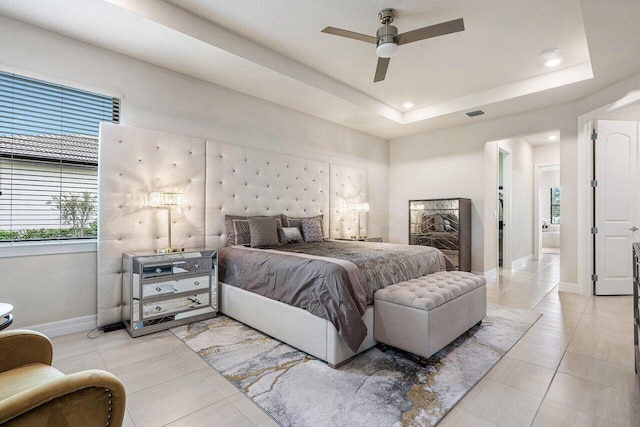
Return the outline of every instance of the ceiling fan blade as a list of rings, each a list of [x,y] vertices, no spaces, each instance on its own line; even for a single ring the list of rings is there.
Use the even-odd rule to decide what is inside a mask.
[[[322,30],[322,32],[335,35],[344,37],[358,40],[374,44],[378,43],[376,37],[366,35],[359,33],[337,28],[331,27],[327,27]]]
[[[448,34],[457,32],[464,31],[464,23],[462,18],[453,20],[414,30],[401,34],[397,35],[395,39],[398,45],[406,44],[412,42]]]
[[[390,60],[390,58],[380,58],[379,56],[378,60],[374,78],[374,82],[378,82],[384,80],[386,75],[387,70]]]

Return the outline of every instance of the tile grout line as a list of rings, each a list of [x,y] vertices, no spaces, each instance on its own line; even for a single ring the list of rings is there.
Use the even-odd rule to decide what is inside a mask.
[[[577,328],[576,326],[572,332],[563,351],[562,357],[560,358],[549,383],[542,398],[541,402],[531,423],[530,426],[532,426],[540,411],[542,405],[546,399],[548,393],[559,370],[559,368],[563,361],[570,343],[573,338]],[[582,318],[586,309],[586,304],[585,307],[582,311],[580,318],[577,323],[579,325]],[[562,405],[562,403],[549,399],[549,400]],[[588,300],[589,302],[594,296],[590,296]]]

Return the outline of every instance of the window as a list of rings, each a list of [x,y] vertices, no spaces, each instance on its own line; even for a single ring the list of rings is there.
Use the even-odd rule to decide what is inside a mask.
[[[552,224],[560,224],[560,187],[554,187],[550,189],[550,219]]]
[[[119,123],[120,99],[7,73],[0,72],[0,242],[96,238],[97,232],[97,195],[98,133],[100,121]]]

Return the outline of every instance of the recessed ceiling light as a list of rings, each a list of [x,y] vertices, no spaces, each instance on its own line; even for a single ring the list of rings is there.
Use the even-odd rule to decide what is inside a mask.
[[[558,65],[562,62],[562,57],[561,59],[558,55],[558,49],[556,48],[552,48],[554,49],[549,49],[543,52],[542,53],[542,58],[544,59],[546,68],[547,67],[554,67]]]
[[[413,107],[415,105],[411,102],[404,102],[403,105],[404,108],[408,109]]]
[[[555,135],[550,135],[548,138],[549,141],[555,141],[557,138],[557,136]]]

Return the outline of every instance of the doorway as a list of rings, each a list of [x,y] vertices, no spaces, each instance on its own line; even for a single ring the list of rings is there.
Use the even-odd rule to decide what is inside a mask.
[[[498,173],[497,204],[496,209],[497,213],[498,245],[498,252],[497,256],[498,262],[498,269],[506,268],[511,269],[510,239],[511,209],[511,151],[506,147],[498,143]]]
[[[537,247],[536,258],[544,254],[560,255],[561,207],[560,164],[550,164],[548,165],[537,165],[536,175],[537,221],[535,220],[537,237],[536,242]]]
[[[601,120],[592,123],[592,171],[593,175],[592,186],[593,225],[592,232],[594,258],[593,263],[594,268],[592,278],[595,295],[628,295],[632,293],[633,272],[631,254],[631,243],[638,240],[639,199],[637,182],[638,176],[638,129],[640,121],[628,120]]]

